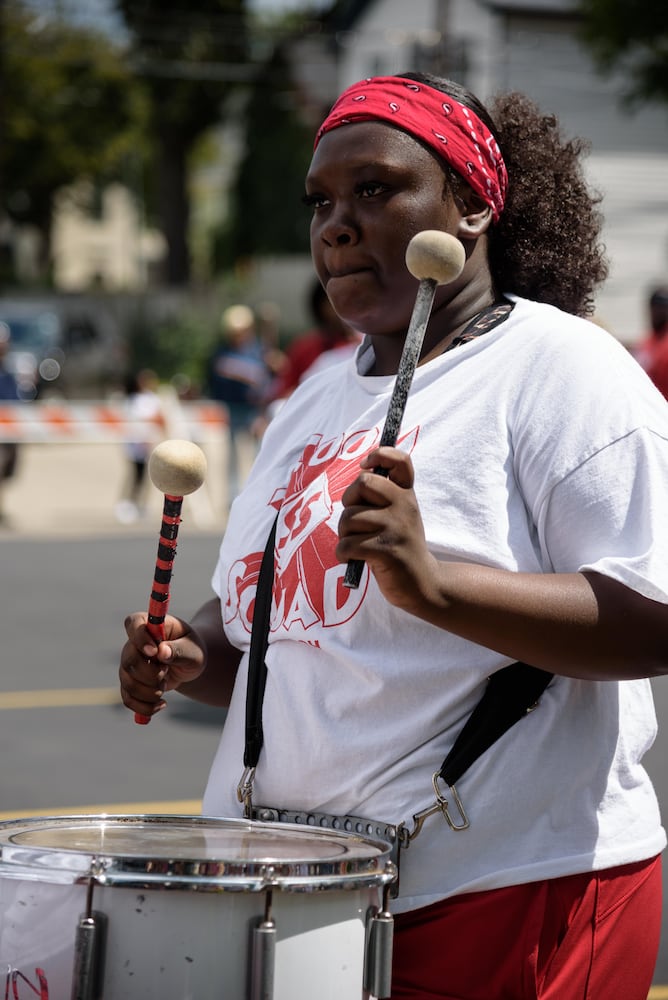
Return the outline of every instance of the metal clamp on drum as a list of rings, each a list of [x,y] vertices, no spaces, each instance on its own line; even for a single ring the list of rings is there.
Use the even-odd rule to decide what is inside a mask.
[[[281,809],[268,806],[251,806],[249,818],[261,822],[285,823],[325,830],[353,834],[385,842],[390,850],[390,859],[395,869],[390,886],[390,895],[392,899],[398,894],[400,849],[401,845],[400,830],[396,825],[355,816]],[[243,788],[240,781],[239,791]]]

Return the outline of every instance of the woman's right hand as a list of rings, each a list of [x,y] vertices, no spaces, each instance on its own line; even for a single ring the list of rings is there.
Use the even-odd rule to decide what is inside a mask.
[[[207,659],[205,643],[188,623],[169,615],[166,616],[164,625],[165,639],[157,643],[147,629],[147,612],[129,614],[124,623],[128,640],[122,647],[119,674],[122,701],[128,709],[145,717],[151,717],[165,708],[164,694],[197,679],[204,671]]]

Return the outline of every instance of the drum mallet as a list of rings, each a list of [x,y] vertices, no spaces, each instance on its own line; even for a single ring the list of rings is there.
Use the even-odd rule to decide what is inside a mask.
[[[401,358],[380,441],[380,446],[395,446],[397,441],[410,387],[419,358],[437,286],[454,282],[462,272],[466,260],[464,247],[458,239],[450,234],[435,230],[426,230],[416,234],[408,244],[405,257],[408,270],[419,282],[416,299],[404,345]],[[343,583],[346,587],[356,590],[360,582],[364,563],[360,560],[350,560],[347,565]],[[387,476],[389,471],[381,467],[375,467],[375,474]]]
[[[201,486],[205,478],[207,465],[204,453],[196,444],[188,440],[170,439],[159,443],[150,455],[148,469],[151,481],[164,495],[162,521],[153,581],[148,610],[147,629],[157,644],[165,638],[164,623],[168,610],[173,563],[175,558],[180,517],[184,496],[194,492]],[[144,725],[150,723],[150,717],[135,713],[135,722]]]

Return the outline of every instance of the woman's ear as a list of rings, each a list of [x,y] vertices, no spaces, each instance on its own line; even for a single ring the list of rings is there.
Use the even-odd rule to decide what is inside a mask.
[[[457,236],[462,239],[474,239],[479,237],[487,231],[492,221],[492,208],[473,192],[469,191],[465,196],[457,199],[457,204],[461,214],[458,226]]]

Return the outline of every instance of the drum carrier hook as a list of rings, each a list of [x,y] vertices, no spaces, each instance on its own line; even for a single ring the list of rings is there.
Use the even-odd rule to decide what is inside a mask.
[[[454,831],[462,831],[469,828],[470,823],[456,788],[454,784],[448,786],[459,815],[459,819],[453,818],[449,809],[449,802],[439,789],[438,783],[440,776],[440,772],[435,772],[432,777],[432,783],[436,799],[434,804],[418,812],[413,815],[413,827],[410,831],[405,823],[399,824],[398,835],[401,847],[406,848],[420,833],[426,819],[439,812],[443,815],[450,828]]]
[[[252,794],[255,775],[255,766],[246,766],[237,787],[237,796],[238,800],[244,807],[243,815],[245,819],[251,819],[253,809],[252,802]]]

